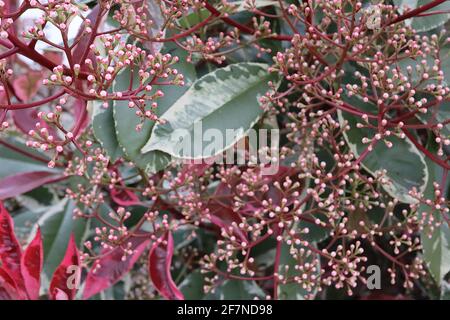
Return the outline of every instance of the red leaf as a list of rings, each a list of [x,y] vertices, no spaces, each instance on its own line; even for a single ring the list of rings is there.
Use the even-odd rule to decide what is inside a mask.
[[[242,221],[241,215],[239,213],[232,210],[232,197],[226,197],[232,195],[232,191],[230,187],[225,183],[220,183],[215,192],[215,196],[223,196],[223,199],[217,200],[211,200],[208,205],[210,217],[211,222],[215,225],[222,229],[226,229],[229,234],[229,228],[232,228],[232,233],[235,237],[243,242],[247,242],[247,237],[245,233],[238,226]],[[233,222],[237,223],[233,226]]]
[[[43,54],[47,59],[51,60],[54,64],[59,65],[63,63],[63,56],[62,52],[47,50],[45,50]]]
[[[30,300],[38,300],[39,296],[40,282],[40,276],[43,266],[43,247],[40,228],[38,228],[35,238],[31,242],[26,249],[23,255],[21,261],[21,271],[28,296]]]
[[[138,196],[132,191],[128,189],[126,189],[126,186],[122,180],[118,183],[120,184],[118,188],[112,188],[110,192],[110,195],[113,201],[117,204],[124,207],[130,206],[137,205],[141,203]],[[115,170],[114,169],[114,173],[120,178],[120,175],[119,171]]]
[[[155,242],[150,251],[149,258],[149,274],[154,286],[161,295],[167,299],[172,300],[184,300],[184,296],[176,286],[172,278],[170,270],[173,253],[173,238],[171,232],[166,232],[161,242]]]
[[[28,71],[28,72],[19,76],[15,78],[12,84],[16,95],[19,99],[25,102],[30,101],[37,92],[39,88],[42,83],[42,72],[38,71]]]
[[[73,52],[73,56],[76,62],[82,65],[81,71],[83,72],[88,70],[87,66],[81,60],[85,51],[91,43],[90,44],[91,34],[86,32],[83,36],[82,34],[85,29],[85,24],[82,24],[78,32],[76,38],[81,37],[80,38]],[[107,15],[103,14],[101,17],[101,21],[97,22],[98,15],[101,7],[98,3],[97,5],[93,7],[87,17],[91,22],[91,26],[97,25],[101,26],[103,21],[106,19]],[[95,56],[90,49],[90,51],[86,58],[90,58],[95,66],[96,62]]]
[[[281,201],[284,196],[282,192],[274,186],[274,182],[283,183],[284,179],[289,176],[295,181],[296,169],[290,167],[284,166],[280,166],[277,173],[275,175],[271,175],[265,176],[265,179],[264,179],[269,186],[269,190],[265,193],[263,198],[266,200],[272,199],[273,204],[277,205],[281,204]],[[289,196],[287,204],[288,205],[292,204],[295,199]]]
[[[15,282],[20,290],[24,289],[23,281],[21,271],[21,259],[22,253],[20,245],[16,238],[14,231],[14,223],[11,217],[4,207],[0,201],[0,260],[1,260],[3,269],[8,273]]]
[[[17,300],[21,298],[18,291],[17,286],[13,278],[2,268],[0,268],[0,300]]]
[[[29,172],[21,173],[15,175],[9,176],[0,180],[0,200],[2,200],[16,196],[25,193],[45,184],[57,181],[58,180],[63,177],[61,173],[45,171],[37,171],[33,172]]]
[[[80,268],[80,261],[78,249],[77,249],[74,237],[72,233],[65,256],[60,264],[57,268],[53,275],[50,285],[49,291],[50,299],[55,300],[61,297],[61,291],[67,295],[68,300],[72,300],[75,298],[77,287],[71,283],[71,279],[73,275],[70,271],[70,267]]]
[[[84,129],[89,123],[89,119],[87,110],[87,106],[86,102],[80,99],[78,99],[74,102],[73,107],[73,111],[75,120],[74,125],[72,129],[73,132],[77,132],[78,133]]]
[[[118,247],[110,251],[102,252],[104,256],[96,261],[95,262],[88,274],[83,295],[83,299],[87,299],[113,285],[121,279],[134,265],[148,245],[150,241],[144,237],[135,237],[127,240],[133,244],[131,248],[135,252],[124,261],[122,260],[123,254],[123,250]]]
[[[190,160],[191,163],[188,162],[184,164],[179,174],[178,173],[179,184],[183,184],[188,176],[188,175],[192,175],[195,177],[201,177],[206,171],[209,168],[213,165],[211,158],[207,159],[202,160],[202,163],[194,163],[195,160]]]
[[[212,223],[222,229],[226,230],[228,234],[230,233],[229,229],[232,228],[232,234],[243,242],[247,242],[247,237],[245,233],[238,226],[242,221],[241,217],[238,213],[233,211],[231,208],[222,206],[213,202],[208,205],[210,212],[210,219]],[[237,225],[232,225],[234,221]]]
[[[51,136],[57,137],[58,135],[56,131],[51,127],[43,120],[38,118],[39,109],[34,108],[29,109],[25,109],[13,110],[12,115],[13,120],[16,127],[25,134],[29,135],[28,134],[30,130],[36,130],[36,123],[40,123],[41,127],[46,128]]]
[[[127,207],[128,206],[136,205],[141,203],[137,195],[131,191],[126,189],[119,189],[113,188],[110,192],[111,197],[114,202],[121,206]]]

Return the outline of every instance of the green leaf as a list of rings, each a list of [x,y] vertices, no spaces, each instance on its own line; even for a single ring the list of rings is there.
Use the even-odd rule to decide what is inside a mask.
[[[443,282],[441,292],[441,300],[450,300],[450,282],[445,282],[447,281]]]
[[[450,48],[447,43],[447,45],[446,46],[441,48],[439,54],[439,58],[441,62],[441,66],[442,70],[444,73],[444,84],[449,85],[450,83]],[[431,65],[430,61],[427,65]],[[429,58],[427,58],[427,61],[429,61]]]
[[[30,206],[34,207],[38,206],[39,207],[43,205],[50,206],[55,200],[56,194],[50,190],[51,189],[45,186],[41,186],[22,195],[17,198],[21,204],[26,206],[29,208]]]
[[[328,238],[330,234],[331,229],[306,220],[301,220],[299,223],[299,227],[303,229],[308,227],[309,233],[302,235],[302,239],[311,242],[316,242],[318,243]],[[328,222],[328,218],[323,214],[317,215],[308,215],[307,217],[314,220],[317,218],[323,222]]]
[[[450,101],[444,101],[437,105],[430,108],[426,114],[418,113],[416,115],[422,123],[426,124],[431,123],[442,123],[450,119]],[[442,133],[447,136],[450,136],[450,124],[446,124],[442,129]]]
[[[440,85],[439,81],[435,78],[430,78],[425,81],[422,78],[423,72],[423,68],[417,69],[417,65],[419,67],[421,58],[411,59],[413,58],[405,58],[397,62],[398,66],[403,74],[406,75],[408,74],[407,68],[408,66],[412,67],[411,74],[410,76],[413,84],[418,84],[421,80],[422,82],[417,88],[424,88],[430,84]],[[447,45],[446,47],[441,47],[439,53],[439,58],[441,62],[440,67],[444,73],[443,85],[450,84],[450,49]],[[426,67],[431,68],[435,65],[435,55],[426,55]],[[395,68],[395,66],[392,67]]]
[[[34,225],[39,219],[42,216],[48,211],[49,207],[37,207],[39,208],[28,209],[22,210],[17,214],[13,216],[14,221],[14,225],[15,233],[19,239],[26,239],[30,235]]]
[[[46,163],[35,160],[28,157],[18,152],[12,150],[8,148],[3,145],[0,145],[0,179],[5,177],[14,175],[20,173],[39,171],[58,172],[58,169],[52,169],[48,167]],[[45,156],[27,147],[23,144],[19,142],[13,140],[9,140],[8,142],[18,148],[31,153],[32,154],[45,158]]]
[[[62,260],[66,251],[70,236],[73,232],[78,245],[82,243],[83,238],[85,234],[87,225],[86,220],[79,219],[75,220],[73,218],[73,211],[75,206],[73,201],[63,200],[48,210],[45,214],[41,216],[37,222],[41,229],[42,233],[44,252],[44,273],[50,278],[56,268]]]
[[[140,151],[150,137],[152,129],[154,125],[154,121],[146,120],[141,130],[138,132],[134,129],[140,122],[139,118],[135,115],[135,110],[128,107],[128,101],[124,100],[116,100],[113,105],[113,114],[117,139],[120,145],[123,149],[125,155],[128,160],[134,162],[136,166],[150,173],[156,172],[166,167],[170,162],[170,156],[163,152],[159,151],[144,152],[142,155]],[[195,70],[193,66],[182,59],[174,66],[185,78],[185,87],[171,86],[152,86],[156,90],[161,89],[165,95],[159,99],[156,114],[159,115],[163,114],[187,89],[191,85],[195,78]],[[113,91],[124,91],[128,90],[130,78],[130,70],[126,69],[118,75],[113,85]],[[136,79],[133,83],[138,83],[137,78],[137,72],[134,72]]]
[[[445,24],[450,18],[450,14],[438,14],[436,15],[427,16],[421,17],[414,17],[410,19],[406,20],[406,24],[410,26],[419,32],[429,31]],[[406,5],[411,9],[414,9],[427,4],[430,3],[430,0],[394,0],[394,4],[400,7],[399,10],[401,14],[404,11],[402,7]],[[429,10],[429,12],[438,11],[445,11],[450,10],[450,2],[447,1]]]
[[[263,112],[257,99],[269,90],[268,81],[275,81],[275,75],[268,73],[268,65],[255,63],[238,63],[212,72],[197,80],[191,88],[161,116],[167,123],[157,123],[153,129],[149,140],[142,149],[143,153],[156,150],[165,152],[177,158],[207,158],[218,154],[232,145],[246,134],[259,119]],[[206,135],[211,133],[210,143],[202,143]]]
[[[441,284],[445,276],[450,270],[450,230],[448,225],[442,218],[441,213],[437,211],[425,204],[421,204],[418,210],[418,214],[421,215],[425,212],[433,215],[434,219],[442,223],[439,227],[432,231],[426,225],[421,232],[421,240],[423,248],[423,258],[427,265],[432,276],[438,284]],[[429,170],[429,181],[423,194],[425,198],[433,200],[435,196],[434,194],[435,190],[433,184],[435,182],[441,183],[444,170],[427,157],[426,160]],[[434,154],[437,149],[437,145],[434,144],[429,148]],[[446,194],[446,190],[444,188],[444,194]]]
[[[94,299],[91,299],[97,296],[99,301],[100,300],[126,300],[126,295],[124,281],[119,281],[119,282],[112,286],[113,287],[108,288],[91,298],[89,299],[92,300]],[[129,274],[125,275],[129,277]]]
[[[444,222],[439,228],[433,231],[430,238],[425,230],[421,232],[421,237],[423,249],[423,257],[427,264],[431,274],[437,283],[441,283],[446,274],[450,271],[450,229],[447,223]]]
[[[255,281],[229,280],[225,280],[223,284],[215,288],[214,292],[211,292],[207,295],[205,297],[206,300],[252,300],[256,298],[263,299],[267,296],[266,295],[263,290],[259,287]]]
[[[254,0],[254,4],[256,8],[261,8],[271,6],[280,7],[280,3],[278,1],[270,0]],[[247,1],[243,0],[240,0],[236,1],[229,2],[229,3],[234,5],[238,5],[237,9],[236,9],[238,12],[243,11],[248,11],[247,7],[246,6]]]
[[[304,285],[294,282],[283,284],[279,284],[278,289],[278,295],[279,299],[284,300],[304,300],[306,296],[311,294],[315,295],[317,291],[317,287],[314,286],[311,291],[307,291],[303,286]],[[294,247],[283,243],[281,246],[280,262],[279,267],[279,273],[284,276],[285,280],[287,277],[291,278],[300,275],[298,271],[295,270],[295,266],[299,263],[292,255],[291,250]],[[313,263],[316,254],[312,253],[307,257],[300,257],[306,259],[305,263],[306,262]],[[321,275],[320,274],[320,265],[316,265],[317,272],[317,276]],[[295,249],[293,252],[297,253],[300,247],[295,247]],[[289,271],[285,272],[285,271],[287,266]],[[306,252],[309,249],[305,248]]]
[[[178,20],[179,25],[183,28],[187,29],[192,27],[200,23],[209,17],[211,13],[206,9],[203,8],[197,11],[196,11],[184,16]]]
[[[409,139],[401,139],[393,135],[385,139],[393,144],[393,148],[388,148],[383,141],[379,141],[373,149],[365,158],[362,162],[362,166],[370,173],[374,175],[381,170],[386,170],[386,176],[390,180],[382,186],[388,194],[396,198],[405,203],[414,203],[417,201],[407,193],[415,186],[419,191],[423,191],[428,181],[428,171],[424,157]],[[342,127],[346,121],[351,128],[344,133],[344,137],[351,150],[357,157],[367,148],[368,144],[363,144],[361,140],[365,137],[370,139],[374,137],[376,133],[375,129],[365,128],[357,128],[356,124],[361,120],[349,113],[338,110],[338,117]],[[364,102],[358,98],[352,97],[349,101],[354,106],[361,110],[365,111],[376,110],[376,107]]]
[[[108,108],[103,108],[103,101],[89,101],[87,107],[92,109],[92,124],[94,135],[104,149],[113,163],[124,155],[122,148],[119,144],[116,134],[114,124],[113,109],[110,105]]]
[[[200,300],[204,298],[205,294],[203,289],[204,283],[205,285],[204,275],[199,272],[201,271],[194,271],[187,276],[180,284],[178,287],[183,294],[186,300]]]
[[[328,219],[326,215],[319,212],[319,214],[310,214],[303,217],[311,221],[303,219],[298,222],[298,226],[302,229],[306,228],[310,229],[308,233],[302,235],[302,239],[311,242],[319,243],[329,237],[331,229],[325,226],[319,225],[315,223],[315,220],[318,219],[323,222],[327,223]],[[308,188],[307,186],[310,184],[310,178],[305,178],[305,186],[299,199],[306,197]],[[304,209],[308,206],[306,202],[301,208]]]

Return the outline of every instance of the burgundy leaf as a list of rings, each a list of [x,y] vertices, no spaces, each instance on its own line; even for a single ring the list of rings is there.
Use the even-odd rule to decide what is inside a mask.
[[[178,176],[179,182],[179,183],[183,184],[188,176],[193,175],[193,176],[202,177],[205,172],[205,171],[213,165],[213,163],[208,163],[213,161],[205,161],[211,159],[206,159],[199,163],[194,163],[194,160],[191,161],[191,163],[185,163],[182,168]]]
[[[184,215],[176,208],[171,204],[167,202],[160,197],[158,197],[155,202],[154,205],[155,208],[159,208],[159,210],[163,211],[167,211],[171,213],[175,218],[179,219],[183,219],[184,217]]]
[[[31,242],[26,249],[23,255],[21,261],[21,271],[28,296],[30,300],[38,300],[39,296],[40,284],[40,276],[43,266],[43,247],[40,228],[38,228],[35,238]]]
[[[71,283],[71,279],[73,275],[70,271],[73,267],[77,268],[81,268],[80,263],[79,253],[76,245],[74,236],[72,234],[69,241],[68,247],[66,251],[65,256],[60,264],[57,268],[53,275],[50,285],[49,290],[50,299],[57,300],[61,298],[61,291],[66,294],[68,300],[72,300],[75,298],[77,287]]]
[[[82,35],[85,30],[85,24],[82,24],[78,31],[77,38],[81,36],[81,37],[76,46],[73,52],[73,56],[76,62],[82,65],[81,70],[83,72],[89,70],[84,63],[84,61],[81,61],[85,52],[88,48],[91,43],[90,42],[91,37],[91,33],[86,33]],[[95,24],[101,25],[103,20],[107,17],[104,13],[101,18],[101,22],[97,23],[97,19],[100,9],[101,11],[101,7],[98,3],[97,5],[93,7],[91,11],[87,16],[90,21],[92,26],[97,25]],[[95,55],[90,50],[87,58],[90,58],[95,65],[96,63]]]
[[[44,51],[43,55],[48,59],[52,61],[55,65],[61,65],[63,62],[63,54],[62,52],[49,50],[44,50]]]
[[[263,199],[267,200],[271,199],[272,203],[276,205],[281,204],[281,201],[284,196],[282,192],[274,186],[274,182],[278,182],[281,184],[287,176],[292,177],[296,174],[296,169],[290,167],[284,166],[280,166],[277,173],[278,174],[265,176],[265,181],[269,186],[269,190],[264,195]],[[288,197],[287,200],[288,200],[287,205],[292,204],[295,199],[292,197]]]
[[[87,299],[117,283],[126,273],[128,273],[147,247],[150,241],[145,237],[134,237],[128,240],[132,244],[131,249],[135,251],[131,256],[127,256],[126,260],[122,260],[123,256],[123,250],[119,247],[115,248],[112,250],[102,252],[102,257],[95,262],[88,274],[83,295],[83,299]]]
[[[226,183],[220,183],[217,187],[214,193],[215,197],[219,196],[220,198],[220,203],[226,205],[232,206],[233,204],[233,190],[239,182],[239,181],[240,180],[236,179],[231,184],[231,186]]]
[[[129,190],[125,189],[121,189],[113,188],[110,192],[111,197],[114,202],[121,206],[125,207],[140,204],[140,201],[137,195],[133,192]]]
[[[13,278],[9,275],[7,271],[2,268],[0,268],[0,300],[17,300],[21,299],[21,298],[18,291],[17,286]]]
[[[36,171],[34,172],[30,172],[20,173],[15,175],[9,176],[0,180],[0,200],[2,200],[16,196],[25,193],[45,184],[57,181],[63,177],[62,173],[43,171]]]
[[[7,113],[8,110],[7,109],[3,109],[1,110],[0,111],[0,123],[2,123],[2,125],[5,120],[7,115]],[[1,99],[1,95],[0,98],[0,104],[2,103]]]
[[[27,73],[20,75],[14,79],[12,85],[14,89],[16,96],[21,100],[25,102],[31,100],[37,92],[42,83],[42,79],[43,75],[41,71],[33,71],[29,70]]]
[[[22,253],[20,245],[15,235],[14,230],[14,224],[13,220],[9,214],[6,210],[0,201],[0,259],[2,263],[2,267],[14,280],[22,294],[24,291],[24,286],[21,271],[21,259]]]
[[[27,109],[21,109],[12,111],[12,116],[14,123],[18,129],[24,133],[24,134],[28,134],[30,130],[36,130],[36,123],[40,124],[42,128],[46,128],[51,136],[57,137],[57,132],[51,127],[43,120],[38,118],[39,109],[34,108]]]
[[[80,132],[88,125],[89,121],[86,102],[80,99],[76,100],[73,106],[75,122],[74,126],[72,130],[74,132]]]
[[[247,236],[238,225],[243,222],[239,213],[235,212],[229,207],[222,206],[213,201],[208,206],[210,213],[210,219],[212,223],[222,229],[226,230],[229,235],[231,227],[231,233],[242,242],[247,242]]]
[[[2,86],[0,86],[0,104],[2,105],[6,105],[7,103],[7,101],[4,87]]]
[[[261,209],[261,206],[255,205],[254,203],[248,202],[247,202],[239,209],[239,213],[243,214],[244,215],[251,215],[255,213],[256,211]]]
[[[215,225],[221,229],[225,229],[229,233],[230,233],[229,229],[231,228],[233,235],[238,239],[243,242],[247,242],[247,237],[245,233],[238,226],[242,221],[241,215],[239,213],[232,210],[233,203],[232,198],[227,196],[232,195],[232,189],[225,183],[220,183],[216,189],[214,195],[218,197],[223,197],[219,200],[212,200],[208,203],[208,207],[210,216],[210,221]],[[235,225],[232,223],[235,222]]]
[[[184,300],[184,296],[173,281],[170,270],[173,253],[173,238],[171,232],[166,232],[161,242],[155,242],[150,251],[149,258],[149,274],[154,286],[161,295],[167,299],[172,300]]]

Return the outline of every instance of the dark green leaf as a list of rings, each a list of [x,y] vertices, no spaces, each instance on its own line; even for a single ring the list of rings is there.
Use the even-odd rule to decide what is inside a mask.
[[[107,154],[110,158],[113,163],[118,159],[124,155],[122,148],[119,144],[116,134],[114,124],[113,112],[113,108],[109,106],[105,109],[102,101],[91,101],[89,103],[92,109],[92,125],[94,134],[96,138],[100,143],[105,150]]]
[[[73,211],[75,207],[74,203],[71,201],[63,200],[48,210],[44,215],[40,217],[37,223],[41,227],[44,250],[44,271],[48,277],[50,277],[65,255],[70,236],[73,233],[79,246],[85,234],[87,225],[86,220],[79,219],[75,220],[73,218]]]
[[[293,253],[296,255],[301,248],[299,247],[290,246],[285,243],[284,242],[281,246],[280,262],[279,267],[279,272],[285,279],[289,277],[292,281],[293,277],[302,276],[297,270],[296,272],[295,266],[300,262],[294,258]],[[307,286],[310,284],[303,283],[301,284],[294,282],[284,284],[279,284],[278,289],[278,293],[279,299],[284,300],[304,300],[307,295],[313,295],[317,292],[317,288],[312,284],[309,292],[303,285]],[[303,256],[299,259],[304,259],[310,263],[314,263],[315,253],[310,253],[312,254],[306,257]],[[320,265],[316,265],[316,275],[319,276],[320,274]],[[286,267],[288,267],[288,271],[286,272]],[[309,249],[305,248],[305,252]]]
[[[428,180],[428,173],[424,157],[408,138],[401,139],[393,135],[385,139],[392,143],[394,147],[390,148],[383,141],[379,141],[373,149],[362,162],[363,167],[369,172],[374,175],[381,170],[386,170],[386,177],[390,180],[381,186],[392,196],[406,203],[412,203],[416,201],[407,193],[415,186],[419,191],[423,191]],[[358,157],[368,146],[368,144],[363,144],[362,140],[365,136],[369,139],[374,138],[376,131],[369,128],[357,128],[357,124],[361,119],[349,113],[338,110],[339,121],[342,127],[346,122],[350,126],[350,130],[344,133],[344,137],[352,152]],[[376,107],[364,102],[358,98],[353,97],[347,101],[357,108],[364,111],[371,111],[376,110]]]
[[[113,106],[113,113],[117,138],[128,160],[132,161],[140,168],[149,172],[156,172],[166,167],[170,160],[170,156],[163,152],[159,151],[148,152],[141,154],[140,150],[143,147],[150,137],[154,122],[146,119],[141,131],[137,132],[135,128],[140,122],[139,118],[135,115],[135,110],[128,107],[128,101],[122,100],[116,100]],[[192,65],[180,59],[180,62],[174,66],[185,78],[185,87],[173,86],[153,86],[155,90],[161,89],[165,95],[158,102],[157,114],[161,115],[183,94],[192,83],[195,78],[195,71]],[[130,71],[127,69],[119,74],[114,83],[114,91],[123,91],[128,90],[130,75]]]

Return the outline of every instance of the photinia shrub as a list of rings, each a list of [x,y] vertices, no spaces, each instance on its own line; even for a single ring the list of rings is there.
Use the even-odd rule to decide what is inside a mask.
[[[450,12],[449,1],[283,0],[97,0],[0,0],[0,299],[337,299],[435,299],[449,297],[450,257],[449,173],[450,165],[450,38],[447,29]]]

